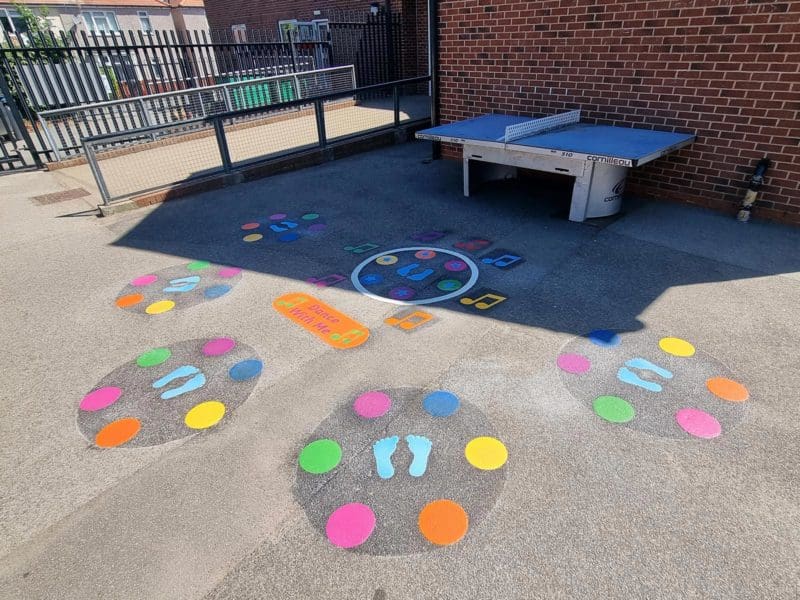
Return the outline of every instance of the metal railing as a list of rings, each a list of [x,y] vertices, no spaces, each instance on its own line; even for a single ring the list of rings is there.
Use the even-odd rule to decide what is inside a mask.
[[[347,66],[276,75],[190,89],[40,112],[39,119],[49,144],[57,160],[81,154],[81,138],[106,134],[123,133],[157,125],[171,125],[243,109],[257,108],[351,90],[356,87],[354,66]]]
[[[193,119],[176,124],[157,125],[123,133],[94,136],[83,139],[84,151],[105,204],[128,197],[215,174],[232,172],[244,166],[334,144],[369,133],[390,129],[430,118],[430,98],[424,90],[431,77],[425,76],[317,96],[312,99],[299,99],[277,105],[252,108]]]

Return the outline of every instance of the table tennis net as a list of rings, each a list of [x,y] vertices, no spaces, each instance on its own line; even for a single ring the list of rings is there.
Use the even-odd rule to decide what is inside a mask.
[[[557,129],[580,122],[581,110],[574,110],[568,112],[543,118],[535,119],[506,127],[504,136],[497,141],[508,143],[522,138]]]

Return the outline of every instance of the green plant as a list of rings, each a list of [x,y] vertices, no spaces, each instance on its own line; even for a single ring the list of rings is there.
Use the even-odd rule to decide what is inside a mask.
[[[29,33],[36,37],[41,37],[42,34],[50,33],[51,29],[51,25],[47,17],[50,15],[50,9],[46,6],[39,7],[38,14],[32,9],[22,2],[15,0],[12,4],[22,20],[23,20]]]

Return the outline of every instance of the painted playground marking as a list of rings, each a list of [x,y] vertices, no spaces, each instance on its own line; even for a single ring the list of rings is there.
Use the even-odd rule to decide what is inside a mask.
[[[447,249],[421,246],[414,246],[389,250],[371,256],[360,263],[351,273],[351,280],[355,288],[366,296],[385,302],[404,305],[422,305],[445,301],[460,296],[472,288],[478,280],[479,273],[478,266],[467,256]]]
[[[171,267],[149,274],[136,277],[120,292],[115,301],[117,307],[141,314],[156,315],[190,307],[203,302],[216,299],[228,294],[241,279],[241,269],[233,267],[212,264],[207,261],[194,261],[190,263]]]
[[[147,350],[134,359],[112,371],[84,396],[78,407],[77,423],[81,433],[98,447],[107,448],[122,446],[131,447],[151,446],[182,438],[194,433],[214,427],[245,401],[252,391],[262,371],[262,364],[252,348],[228,337],[196,339]]]
[[[247,243],[254,243],[262,240],[288,243],[296,241],[302,238],[313,238],[318,236],[326,230],[327,226],[321,219],[321,215],[314,212],[305,212],[298,218],[291,217],[285,213],[276,213],[264,218],[255,219],[241,225],[240,230],[244,233],[242,240]]]
[[[332,347],[339,349],[353,348],[362,345],[368,338],[370,333],[368,328],[332,307],[311,296],[301,293],[290,293],[277,298],[273,303],[273,308],[296,324],[305,329]]]
[[[473,405],[444,390],[425,391],[414,388],[368,390],[339,406],[313,433],[299,454],[295,495],[314,527],[325,534],[331,545],[367,554],[392,555],[427,551],[458,542],[492,509],[503,488],[508,450],[496,436],[485,415]]]
[[[734,428],[744,416],[749,393],[727,368],[711,356],[700,351],[690,342],[676,337],[655,337],[647,333],[636,333],[623,336],[608,330],[595,330],[568,343],[556,360],[566,386],[572,395],[591,408],[595,414],[605,421],[663,437],[712,439]]]

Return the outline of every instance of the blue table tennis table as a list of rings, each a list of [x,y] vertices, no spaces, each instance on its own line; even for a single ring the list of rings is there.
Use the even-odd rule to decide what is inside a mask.
[[[580,111],[576,110],[540,119],[493,114],[419,131],[416,136],[420,139],[463,145],[464,196],[470,196],[471,183],[517,176],[517,167],[572,176],[575,178],[569,216],[569,220],[580,222],[588,218],[607,216],[617,213],[620,209],[628,169],[640,166],[692,143],[696,136],[692,134],[665,132],[642,129],[580,123]]]

